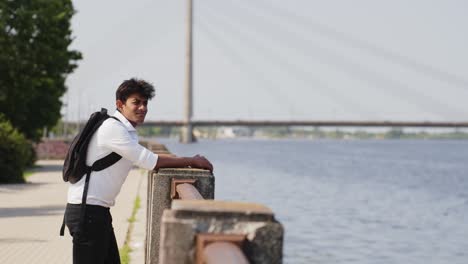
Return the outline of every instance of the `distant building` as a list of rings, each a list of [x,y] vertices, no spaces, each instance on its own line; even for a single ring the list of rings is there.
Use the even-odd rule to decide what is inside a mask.
[[[220,138],[230,138],[247,137],[251,137],[253,134],[253,130],[247,127],[240,126],[238,127],[222,127],[218,128],[217,133],[217,137]]]

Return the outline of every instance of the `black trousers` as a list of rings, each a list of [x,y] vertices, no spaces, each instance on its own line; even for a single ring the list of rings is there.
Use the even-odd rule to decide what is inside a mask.
[[[86,205],[85,221],[83,225],[80,224],[80,220],[81,204],[67,204],[65,215],[65,222],[73,239],[73,264],[120,264],[120,258],[117,244],[112,224],[112,219],[109,208],[93,205]]]

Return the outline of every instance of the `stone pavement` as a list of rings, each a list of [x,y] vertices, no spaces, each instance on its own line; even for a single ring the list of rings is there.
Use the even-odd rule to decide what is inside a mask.
[[[72,246],[71,239],[67,229],[64,237],[59,237],[59,231],[63,218],[63,214],[66,202],[67,186],[61,179],[61,173],[63,161],[49,160],[42,160],[37,163],[40,167],[28,180],[28,184],[0,184],[0,263],[5,264],[40,263],[72,263]],[[139,169],[133,169],[128,177],[117,199],[116,204],[111,210],[119,249],[124,243],[129,226],[128,219],[131,215],[136,195],[140,196],[141,206],[137,213],[137,219],[134,223],[130,245],[133,249],[131,263],[144,263],[144,255],[146,192],[147,172]]]

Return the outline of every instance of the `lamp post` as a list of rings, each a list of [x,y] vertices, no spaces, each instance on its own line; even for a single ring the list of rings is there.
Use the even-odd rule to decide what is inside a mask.
[[[187,0],[187,32],[186,55],[186,74],[185,97],[185,101],[184,126],[182,130],[181,141],[183,143],[190,143],[194,142],[192,130],[193,130],[192,123],[192,114],[193,110],[192,103],[193,99],[192,86],[192,49],[192,41],[193,9],[192,0]]]

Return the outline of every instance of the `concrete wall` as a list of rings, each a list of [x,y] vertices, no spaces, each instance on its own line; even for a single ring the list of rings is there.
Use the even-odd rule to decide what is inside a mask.
[[[154,264],[158,263],[159,251],[160,227],[160,223],[163,211],[170,208],[172,199],[170,197],[171,183],[173,179],[196,179],[197,181],[194,185],[198,190],[204,199],[214,199],[214,186],[215,182],[214,177],[209,171],[196,169],[160,169],[159,172],[151,172],[149,176],[150,188],[148,202],[151,206],[148,211],[147,247],[146,263]]]
[[[47,139],[43,139],[42,141],[34,146],[36,151],[37,159],[65,159],[65,157],[68,151],[70,145],[69,142],[63,140]]]
[[[161,230],[160,253],[160,263],[185,263],[183,264],[195,263],[197,255],[196,250],[196,244],[197,234],[230,234],[245,235],[246,238],[241,248],[248,259],[251,263],[267,263],[271,264],[282,263],[283,233],[283,226],[275,220],[273,214],[270,209],[261,205],[249,203],[230,202],[220,201],[202,201],[198,200],[186,201],[178,200],[173,202],[172,210],[166,209],[162,215]]]

